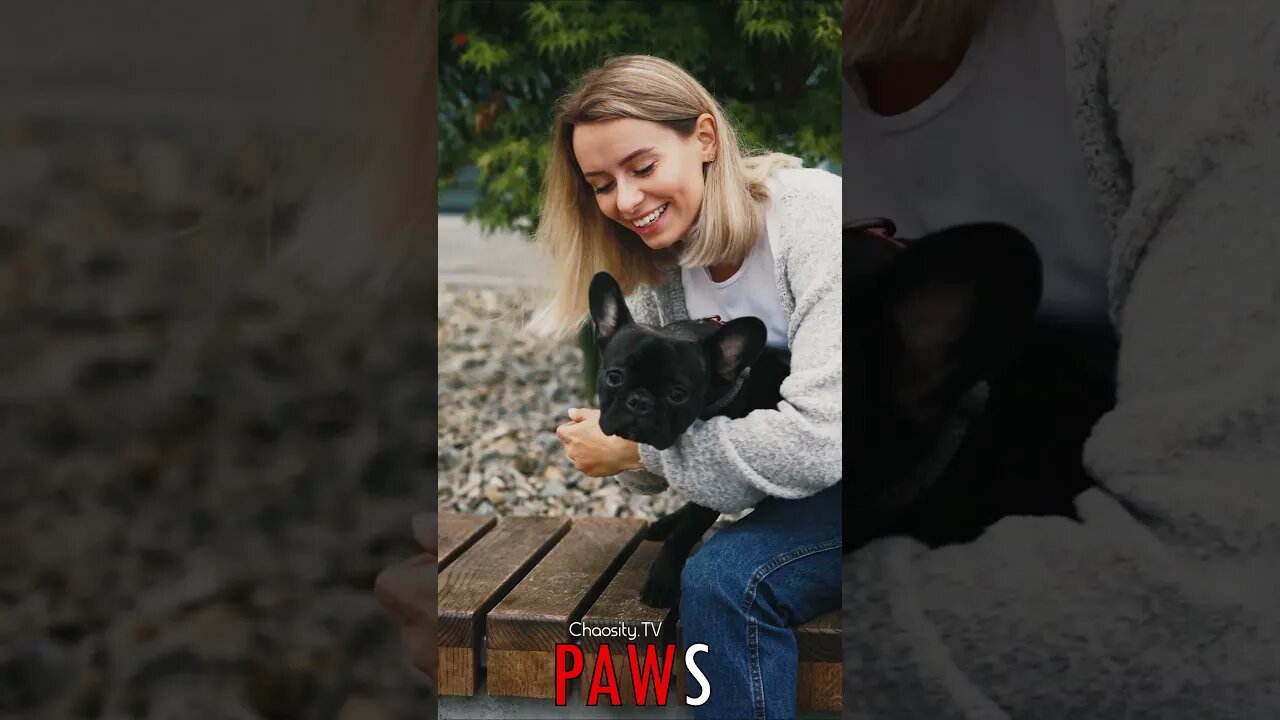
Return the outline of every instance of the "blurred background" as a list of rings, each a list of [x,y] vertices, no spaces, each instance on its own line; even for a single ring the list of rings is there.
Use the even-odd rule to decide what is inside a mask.
[[[432,325],[434,185],[425,152],[431,123],[422,89],[434,82],[435,49],[425,1],[293,0],[258,2],[9,0],[0,6],[0,565],[0,718],[403,718],[432,716],[434,702],[407,667],[397,631],[372,598],[373,579],[381,569],[415,552],[409,517],[435,505],[435,333]]]
[[[745,144],[800,155],[808,166],[840,172],[839,1],[768,3],[712,0],[686,3],[584,2],[450,2],[441,7],[439,93],[439,507],[443,510],[539,515],[593,515],[655,517],[683,503],[675,491],[653,496],[626,492],[617,483],[581,475],[569,463],[554,432],[571,407],[594,406],[594,350],[587,336],[565,343],[540,342],[520,331],[550,274],[528,239],[538,220],[540,184],[548,156],[555,103],[575,79],[610,55],[643,53],[661,56],[685,67],[715,96],[737,124]]]

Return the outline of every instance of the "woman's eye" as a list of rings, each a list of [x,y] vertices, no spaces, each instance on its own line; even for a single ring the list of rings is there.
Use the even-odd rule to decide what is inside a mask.
[[[621,371],[617,370],[608,370],[605,376],[606,384],[611,387],[616,387],[623,383],[623,375]]]
[[[668,397],[671,402],[676,403],[681,403],[688,399],[688,393],[682,386],[673,386],[668,391]]]
[[[652,173],[656,166],[656,161],[646,166],[635,171],[635,175],[642,177],[647,176]],[[613,189],[615,183],[611,182],[597,187],[592,187],[594,194],[599,195],[607,193]]]

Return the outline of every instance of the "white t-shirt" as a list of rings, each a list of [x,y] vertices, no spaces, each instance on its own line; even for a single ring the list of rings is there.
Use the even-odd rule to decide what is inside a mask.
[[[766,347],[784,351],[788,350],[788,339],[783,310],[779,299],[774,262],[767,231],[763,231],[760,241],[755,244],[744,263],[734,275],[722,282],[713,282],[706,268],[682,267],[682,285],[689,319],[697,319],[715,315],[725,322],[739,317],[754,316],[762,320],[767,328]]]
[[[979,221],[1002,221],[1023,231],[1038,249],[1045,269],[1042,315],[1093,322],[1107,320],[1106,276],[1110,250],[1088,186],[1083,160],[1072,132],[1063,47],[1051,0],[1021,0],[999,3],[985,29],[976,36],[956,73],[926,101],[900,115],[880,116],[868,111],[857,75],[845,79],[843,109],[843,165],[845,221],[871,216],[893,218],[902,237],[916,237],[954,224]]]

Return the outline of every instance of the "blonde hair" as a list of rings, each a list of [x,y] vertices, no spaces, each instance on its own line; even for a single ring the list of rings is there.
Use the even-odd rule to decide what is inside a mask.
[[[591,278],[597,271],[607,271],[617,279],[625,294],[662,281],[665,272],[674,265],[703,266],[743,261],[760,236],[764,219],[757,206],[769,198],[764,182],[777,168],[800,166],[798,157],[762,151],[744,151],[726,113],[701,84],[677,65],[653,56],[633,55],[612,58],[587,74],[559,102],[553,131],[552,148],[542,190],[543,202],[535,240],[551,257],[555,279],[552,298],[531,318],[530,329],[542,335],[563,335],[577,329],[588,313],[587,292]],[[709,113],[717,126],[715,160],[707,165],[701,211],[683,241],[668,251],[651,251],[634,233],[603,216],[572,152],[572,133],[576,124],[619,118],[632,118],[661,123],[686,138],[693,133],[698,116]]]
[[[842,53],[844,65],[882,59],[891,52],[900,51],[919,57],[946,57],[957,51],[986,19],[998,0],[844,0],[842,23]]]

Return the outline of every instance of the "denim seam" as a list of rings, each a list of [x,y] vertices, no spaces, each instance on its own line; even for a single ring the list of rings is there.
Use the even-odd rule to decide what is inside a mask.
[[[758,568],[748,585],[741,604],[741,610],[746,613],[750,612],[756,596],[758,585],[770,574],[779,568],[796,560],[815,554],[840,547],[843,539],[836,539],[800,548],[784,554],[777,556]]]
[[[763,681],[759,660],[758,637],[758,624],[754,618],[748,616],[748,656],[750,666],[754,720],[765,720],[765,705]]]
[[[839,547],[843,542],[841,538],[800,548],[776,557],[762,565],[753,575],[743,599],[742,608],[748,619],[748,643],[753,702],[756,720],[764,720],[766,711],[762,673],[758,649],[758,623],[751,613],[757,593],[758,585],[770,574],[779,568],[796,560]]]

